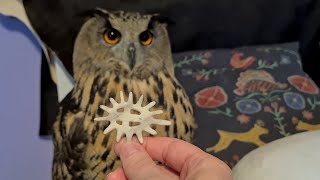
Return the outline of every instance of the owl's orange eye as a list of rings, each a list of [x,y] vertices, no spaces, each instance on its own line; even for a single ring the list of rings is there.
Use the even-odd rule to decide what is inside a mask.
[[[110,29],[112,30],[106,30],[103,35],[103,37],[106,43],[113,45],[118,44],[116,43],[120,42],[121,38],[121,34],[116,30],[114,29]]]
[[[149,31],[148,30],[143,32],[142,32],[139,37],[140,39],[141,44],[145,46],[147,46],[151,44],[153,40],[153,34]]]

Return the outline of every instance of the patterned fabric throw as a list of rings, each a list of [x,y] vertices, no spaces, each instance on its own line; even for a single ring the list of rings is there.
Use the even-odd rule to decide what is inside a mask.
[[[175,61],[176,75],[186,90],[194,106],[198,127],[196,131],[195,144],[226,162],[232,168],[241,158],[252,150],[274,140],[300,132],[320,129],[320,102],[319,89],[306,73],[302,71],[300,58],[297,52],[298,45],[294,43],[253,47],[245,47],[229,50],[213,50],[188,52],[175,55]]]

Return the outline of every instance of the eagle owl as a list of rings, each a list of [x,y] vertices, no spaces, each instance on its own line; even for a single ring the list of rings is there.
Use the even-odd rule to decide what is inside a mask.
[[[195,126],[192,106],[183,88],[175,77],[169,37],[167,31],[167,24],[164,18],[158,15],[146,14],[118,11],[108,11],[100,9],[95,9],[93,15],[82,26],[75,41],[73,57],[73,65],[75,84],[73,91],[64,99],[60,106],[58,115],[53,127],[54,152],[52,179],[105,179],[107,173],[119,166],[120,162],[112,148],[116,140],[116,132],[114,131],[106,135],[102,132],[108,127],[109,122],[95,122],[94,118],[109,115],[100,109],[99,105],[111,106],[108,98],[113,98],[119,102],[120,96],[119,92],[123,91],[127,100],[129,92],[133,92],[133,99],[135,103],[141,95],[145,96],[143,106],[154,100],[158,104],[152,108],[156,110],[163,110],[164,114],[156,115],[155,118],[171,120],[171,126],[158,126],[152,127],[157,131],[159,136],[166,136],[191,141],[193,132]]]

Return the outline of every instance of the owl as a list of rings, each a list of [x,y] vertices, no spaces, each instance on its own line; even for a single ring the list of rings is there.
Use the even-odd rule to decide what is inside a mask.
[[[144,98],[143,106],[154,100],[158,104],[152,108],[156,110],[164,110],[163,114],[155,115],[154,118],[170,120],[171,126],[154,126],[158,136],[164,136],[177,138],[191,142],[195,125],[192,106],[184,89],[175,77],[173,61],[167,29],[167,19],[155,14],[145,14],[132,12],[114,11],[108,11],[101,9],[95,9],[92,16],[84,22],[75,40],[73,58],[73,64],[75,87],[60,105],[57,118],[53,125],[53,133],[54,153],[52,179],[104,179],[108,173],[121,165],[119,159],[113,150],[113,146],[116,140],[116,131],[106,134],[102,133],[108,126],[109,122],[98,122],[93,120],[98,117],[107,116],[107,112],[100,109],[99,105],[111,106],[108,98],[113,98],[119,102],[120,91],[124,92],[127,101],[129,92],[133,93],[134,103],[142,94]]]

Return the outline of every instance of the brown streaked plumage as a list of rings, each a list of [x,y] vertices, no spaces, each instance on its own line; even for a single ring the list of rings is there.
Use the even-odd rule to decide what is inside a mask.
[[[120,165],[120,162],[113,151],[112,147],[116,139],[114,130],[108,135],[103,134],[104,129],[108,126],[108,122],[97,122],[92,119],[96,117],[107,116],[106,112],[100,109],[98,105],[105,105],[110,106],[109,99],[111,97],[119,101],[119,92],[123,91],[128,96],[129,92],[133,92],[134,102],[142,95],[145,96],[143,106],[152,101],[158,102],[154,108],[164,110],[163,114],[154,117],[169,120],[173,123],[169,126],[155,126],[158,136],[166,136],[179,138],[187,141],[191,141],[195,125],[192,106],[183,88],[175,77],[170,45],[165,23],[156,15],[142,15],[138,13],[110,12],[100,10],[85,23],[79,33],[75,43],[73,59],[74,76],[76,83],[73,90],[60,105],[59,113],[53,127],[54,135],[54,142],[53,179],[105,179],[106,174]],[[111,28],[121,35],[120,41],[113,41],[115,37],[109,36],[113,44],[109,44],[104,39],[105,32],[109,32]],[[140,35],[146,31],[153,35],[152,43],[140,43],[149,36]]]

